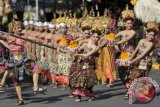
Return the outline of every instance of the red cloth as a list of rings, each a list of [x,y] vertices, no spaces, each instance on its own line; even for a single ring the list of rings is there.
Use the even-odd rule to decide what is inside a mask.
[[[75,89],[76,90],[72,90],[72,94],[77,95],[79,95],[85,97],[92,97],[94,95],[87,90]]]
[[[106,65],[106,76],[108,79],[112,79],[112,75],[110,69],[108,62]]]

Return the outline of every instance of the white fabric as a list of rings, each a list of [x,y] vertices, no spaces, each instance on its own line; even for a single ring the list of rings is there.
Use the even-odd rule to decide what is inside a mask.
[[[142,22],[154,21],[159,22],[160,20],[160,2],[157,0],[138,0],[135,6],[134,7],[135,14],[138,19],[142,20]]]
[[[23,25],[25,26],[29,25],[29,22],[28,21],[24,21]]]
[[[51,29],[56,27],[56,25],[54,24],[50,24],[52,23],[48,24],[48,27]]]
[[[60,24],[56,24],[56,29],[60,28]]]
[[[31,19],[29,22],[30,25],[33,25],[34,23]]]
[[[34,22],[34,26],[37,26],[38,22]]]
[[[65,28],[63,27],[67,27],[68,26],[64,23],[60,23],[60,25],[59,23],[60,27]]]
[[[42,22],[38,22],[37,25],[39,27],[43,25],[43,23]]]
[[[48,26],[48,22],[44,22],[43,25],[44,26]]]

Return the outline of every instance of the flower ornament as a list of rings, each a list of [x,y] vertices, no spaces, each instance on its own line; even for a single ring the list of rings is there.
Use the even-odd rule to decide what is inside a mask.
[[[59,46],[58,44],[59,48],[66,49],[67,45],[68,45],[67,40],[66,38],[62,38],[59,42]]]
[[[144,28],[144,30],[147,30],[145,31],[150,30],[159,31],[159,29],[157,23],[151,21],[150,20]]]
[[[128,52],[121,52],[120,57],[120,58],[116,60],[116,64],[120,66],[127,65],[129,66],[131,62],[129,58],[130,57],[130,53]]]
[[[104,36],[105,38],[105,39],[107,46],[114,46],[115,44],[115,38],[116,40],[115,35],[114,33],[110,33],[110,34]]]
[[[78,42],[75,40],[70,40],[70,42],[67,48],[70,54],[71,53],[75,53],[78,48]]]

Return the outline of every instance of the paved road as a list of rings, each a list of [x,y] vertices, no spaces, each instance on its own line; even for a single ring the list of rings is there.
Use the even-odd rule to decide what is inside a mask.
[[[154,100],[151,102],[147,104],[132,104],[130,105],[127,100],[123,100],[123,96],[125,91],[124,87],[119,79],[114,84],[114,86],[110,88],[101,85],[97,86],[95,86],[94,91],[95,91],[96,99],[92,102],[85,101],[88,99],[84,98],[83,97],[82,102],[74,102],[74,99],[68,97],[69,91],[70,90],[66,90],[64,91],[58,88],[59,89],[54,89],[49,86],[47,86],[48,90],[46,94],[45,95],[41,94],[35,96],[32,91],[32,87],[30,83],[27,83],[23,84],[23,93],[25,101],[25,105],[21,106],[24,107],[143,107],[141,106],[150,107],[160,107],[160,95],[156,96]],[[15,91],[13,87],[9,88],[8,88],[6,93],[1,93],[0,96],[0,107],[15,107],[16,101],[17,101]],[[150,76],[154,79],[160,84],[160,72],[156,71],[151,71]]]

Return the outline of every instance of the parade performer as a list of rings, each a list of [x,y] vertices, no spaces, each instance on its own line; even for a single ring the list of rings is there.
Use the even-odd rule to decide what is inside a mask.
[[[72,58],[70,54],[69,52],[68,54],[67,48],[69,44],[71,37],[70,39],[70,35],[65,34],[67,33],[67,25],[64,23],[60,23],[61,34],[63,34],[63,37],[59,42],[57,50],[57,57],[58,67],[58,71],[60,75],[61,79],[61,83],[63,87],[63,88],[67,88],[69,83],[68,78],[70,69],[72,62]]]
[[[9,53],[8,54],[9,46],[6,41],[2,40],[0,40],[0,60],[1,58],[0,63],[0,75],[2,75],[3,73],[3,75],[0,82],[0,92],[4,92],[5,88],[5,86],[4,88],[5,83],[8,73],[4,71],[8,70],[7,69],[7,61]],[[2,37],[4,36],[1,35],[0,36],[1,39],[7,39]]]
[[[134,38],[136,33],[133,29],[133,22],[135,18],[134,15],[133,11],[128,9],[128,5],[126,8],[127,9],[122,12],[122,17],[125,24],[126,29],[120,32],[116,35],[116,38],[120,38],[120,40],[116,42],[117,47],[116,45],[115,47],[117,52],[118,53],[116,57],[118,56],[120,58],[116,60],[116,62],[118,66],[118,70],[119,76],[124,85],[126,85],[126,80],[128,75],[129,69],[130,68],[126,66],[122,66],[125,64],[129,64],[129,58],[131,53],[133,52],[134,48],[133,38]],[[128,97],[129,96],[125,95],[124,98]],[[118,55],[119,54],[121,55]]]
[[[140,40],[135,50],[132,54],[130,58],[129,57],[130,61],[130,72],[127,82],[126,87],[129,88],[129,86],[134,79],[141,77],[145,77],[149,76],[149,71],[151,70],[152,66],[152,57],[151,57],[153,54],[154,44],[154,40],[157,34],[159,29],[158,28],[156,24],[157,23],[152,22],[148,22],[147,27],[145,29],[146,33],[146,37],[145,38]]]
[[[119,42],[118,40],[116,44],[119,46],[117,47],[116,45],[116,50],[120,52],[120,59],[117,60],[117,64],[119,65],[118,70],[118,71],[120,78],[125,85],[125,78],[128,72],[128,67],[121,66],[123,62],[124,63],[127,63],[130,53],[133,51],[133,45],[134,45],[131,40],[132,39],[135,37],[135,31],[133,29],[134,14],[132,10],[128,10],[128,6],[127,9],[124,11],[122,13],[123,20],[125,24],[126,29],[120,32],[116,35],[116,39],[117,38],[121,37],[120,38]]]
[[[58,65],[57,66],[55,52],[56,50],[55,49],[47,48],[46,48],[46,57],[48,64],[49,71],[50,73],[50,77],[52,82],[51,87],[52,85],[55,89],[57,87],[56,76],[57,69]],[[54,24],[49,23],[48,27],[49,29],[49,33],[46,38],[46,41],[47,45],[52,46],[54,46],[55,39],[55,35],[56,25]]]
[[[104,31],[104,32],[103,36],[104,35],[99,41],[99,45],[101,48],[99,50],[99,57],[97,62],[97,66],[96,73],[98,81],[98,84],[100,84],[100,83],[104,85],[107,84],[108,87],[112,86],[112,83],[115,79],[116,81],[116,74],[115,57],[115,51],[114,47],[115,43],[115,34],[111,32],[111,28],[112,29],[114,25],[113,22],[112,24],[113,20],[110,16],[106,16],[104,15],[101,20],[99,19],[101,22],[101,24],[99,21],[99,24],[103,27]]]
[[[9,37],[8,40],[10,52],[10,57],[8,63],[8,72],[12,72],[13,76],[13,79],[15,86],[18,97],[18,103],[19,105],[23,105],[24,103],[22,95],[21,87],[20,82],[21,81],[24,79],[23,74],[24,76],[24,71],[22,63],[26,56],[23,52],[24,50],[24,41],[20,39],[12,37]],[[21,35],[22,28],[22,24],[19,20],[15,19],[17,20],[12,20],[14,21],[9,24],[9,32],[10,32],[15,35],[19,35],[19,36],[23,37],[23,35]]]
[[[69,81],[72,94],[76,95],[76,100],[74,101],[78,102],[82,100],[81,99],[82,96],[89,97],[89,100],[87,101],[92,101],[94,98],[93,91],[93,87],[95,84],[96,79],[95,68],[95,60],[94,58],[96,51],[97,53],[98,47],[96,44],[97,44],[99,37],[99,32],[94,31],[92,35],[88,40],[87,42],[83,42],[81,46],[79,47],[79,51],[77,52],[76,57],[71,67],[70,76],[70,81]]]

